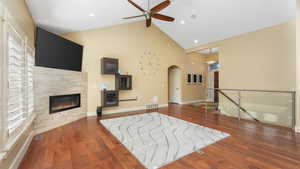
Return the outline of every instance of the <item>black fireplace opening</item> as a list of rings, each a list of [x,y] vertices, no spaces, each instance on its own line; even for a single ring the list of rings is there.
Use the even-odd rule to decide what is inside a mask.
[[[54,96],[50,96],[50,104],[49,108],[50,110],[50,114],[57,113],[63,111],[72,109],[76,108],[81,107],[81,95],[79,94],[71,94],[69,95],[64,95]]]

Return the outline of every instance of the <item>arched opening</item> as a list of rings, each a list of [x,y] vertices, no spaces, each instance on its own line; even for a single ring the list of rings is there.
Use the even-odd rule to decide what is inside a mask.
[[[174,65],[168,68],[168,102],[171,103],[180,104],[181,102],[181,71],[179,67]]]

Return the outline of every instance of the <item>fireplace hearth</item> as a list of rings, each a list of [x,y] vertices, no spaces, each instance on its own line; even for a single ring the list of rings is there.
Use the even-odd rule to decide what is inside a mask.
[[[79,94],[73,94],[69,95],[64,95],[54,96],[50,96],[50,101],[49,112],[50,114],[57,113],[63,111],[72,109],[76,108],[81,107],[81,95]]]

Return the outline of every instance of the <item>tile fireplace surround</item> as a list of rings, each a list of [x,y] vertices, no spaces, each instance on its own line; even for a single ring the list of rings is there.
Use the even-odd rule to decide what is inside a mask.
[[[35,110],[37,114],[37,118],[35,122],[35,128],[37,133],[39,133],[53,129],[79,119],[86,117],[87,109],[87,73],[48,68],[39,67],[35,67]],[[81,94],[81,105],[80,107],[64,111],[52,114],[50,114],[49,109],[49,100],[50,96],[66,95],[70,95],[72,94]]]

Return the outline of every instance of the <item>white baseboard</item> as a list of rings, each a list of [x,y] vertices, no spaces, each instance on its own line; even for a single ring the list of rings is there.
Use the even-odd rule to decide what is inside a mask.
[[[180,104],[184,105],[185,104],[191,104],[195,103],[202,102],[206,101],[206,99],[201,99],[199,100],[194,100],[181,102]]]
[[[295,127],[295,131],[296,133],[300,133],[300,127]]]
[[[11,165],[9,168],[10,169],[18,169],[19,166],[27,151],[31,143],[34,136],[35,136],[35,132],[33,131],[31,131],[31,132],[27,138],[25,142],[22,146],[18,152]]]
[[[103,115],[110,114],[122,113],[126,112],[137,111],[142,110],[146,110],[146,106],[136,106],[134,107],[124,108],[112,110],[104,110],[102,113]],[[97,113],[95,112],[88,112],[87,115],[88,117],[93,116],[97,116]],[[162,104],[158,106],[159,108],[164,107],[168,107],[168,104]]]

